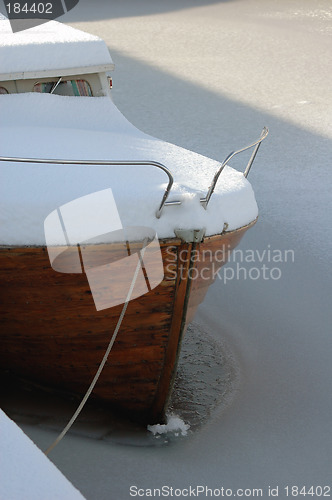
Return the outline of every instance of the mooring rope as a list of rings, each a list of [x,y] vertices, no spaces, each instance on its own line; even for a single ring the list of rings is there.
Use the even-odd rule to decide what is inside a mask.
[[[143,246],[140,255],[130,287],[124,304],[116,326],[107,348],[105,352],[104,356],[92,381],[87,391],[78,407],[66,426],[51,445],[47,449],[44,453],[48,455],[54,448],[63,438],[72,426],[83,408],[95,386],[107,360],[116,338],[120,328],[127,309],[128,304],[131,298],[132,293],[136,282],[141,265],[142,259],[144,255],[146,246],[147,238],[143,242]]]

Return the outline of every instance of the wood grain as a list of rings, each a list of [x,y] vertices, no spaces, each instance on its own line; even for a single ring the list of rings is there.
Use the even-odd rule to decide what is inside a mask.
[[[50,265],[47,250],[43,247],[0,247],[1,303],[0,330],[1,345],[0,356],[1,367],[18,375],[67,392],[83,394],[89,386],[107,347],[122,309],[122,304],[100,311],[96,310],[89,285],[85,274],[62,273],[54,271]],[[182,337],[188,323],[192,319],[198,305],[203,299],[214,277],[191,279],[190,270],[196,269],[199,277],[203,266],[211,268],[216,252],[226,245],[236,246],[249,225],[239,230],[205,239],[201,244],[182,243],[178,238],[160,241],[164,270],[164,279],[156,288],[130,302],[122,325],[111,353],[92,395],[95,398],[106,401],[119,410],[128,413],[132,418],[148,423],[160,422],[163,418],[175,376]],[[101,259],[105,258],[104,251],[112,252],[114,259],[118,258],[119,246],[111,244],[95,246],[92,250],[100,254]],[[204,250],[211,250],[212,259],[210,263],[192,259],[196,249],[202,255]]]

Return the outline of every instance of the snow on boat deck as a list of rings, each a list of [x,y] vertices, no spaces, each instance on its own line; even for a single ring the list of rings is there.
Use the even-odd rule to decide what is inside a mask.
[[[200,205],[200,198],[205,196],[220,163],[193,152],[144,134],[126,120],[109,97],[88,98],[84,97],[68,97],[45,94],[24,93],[1,96],[1,108],[0,131],[2,139],[1,156],[62,159],[105,160],[147,160],[160,162],[170,169],[174,178],[174,184],[168,200],[182,200],[182,206],[165,207],[160,219],[155,216],[168,181],[166,174],[157,168],[141,166],[73,166],[14,163],[0,163],[1,186],[0,191],[0,220],[2,227],[0,244],[21,245],[45,245],[43,222],[48,214],[58,207],[75,199],[106,188],[111,188],[124,226],[146,226],[154,228],[160,237],[173,237],[175,228],[205,228],[208,236],[222,231],[225,222],[229,231],[248,224],[257,217],[257,206],[251,185],[240,172],[228,167],[222,172],[207,210]]]

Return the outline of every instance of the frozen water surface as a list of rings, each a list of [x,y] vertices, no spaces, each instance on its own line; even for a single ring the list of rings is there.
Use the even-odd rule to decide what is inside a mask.
[[[104,428],[102,424],[85,426],[92,437],[72,432],[52,453],[51,459],[88,499],[129,499],[131,484],[144,489],[168,485],[176,488],[203,485],[215,488],[262,488],[264,498],[268,498],[268,487],[279,487],[279,498],[286,498],[285,486],[325,486],[331,483],[332,444],[331,421],[332,408],[331,263],[331,139],[331,7],[329,1],[269,0],[237,0],[221,2],[196,0],[163,1],[81,2],[65,19],[72,25],[105,38],[117,68],[114,77],[114,97],[116,104],[129,120],[145,132],[218,160],[267,125],[271,134],[262,147],[250,177],[260,209],[259,221],[242,242],[241,249],[294,249],[295,261],[276,263],[267,261],[242,264],[249,272],[252,266],[279,267],[282,273],[280,279],[234,279],[225,283],[221,278],[212,286],[194,321],[217,342],[227,346],[235,362],[234,390],[229,393],[227,405],[217,404],[208,417],[191,426],[186,437],[172,438],[166,446],[133,446],[132,428],[114,429],[108,441],[99,438]],[[39,424],[37,409],[32,415],[35,424],[20,422],[23,428],[41,448],[47,448],[57,431]],[[206,394],[194,394],[195,405]],[[47,402],[40,399],[39,408]],[[202,368],[197,362],[197,375]],[[207,372],[202,380],[210,380]]]

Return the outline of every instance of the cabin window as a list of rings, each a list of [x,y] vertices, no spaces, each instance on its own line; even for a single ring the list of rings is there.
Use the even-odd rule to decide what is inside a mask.
[[[76,80],[60,81],[57,86],[57,80],[50,82],[37,82],[34,86],[34,92],[47,93],[51,93],[59,95],[72,96],[93,96],[91,88],[88,82],[84,80]],[[52,93],[53,87],[54,89]]]
[[[8,92],[6,88],[0,86],[0,94],[8,94]]]

